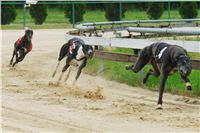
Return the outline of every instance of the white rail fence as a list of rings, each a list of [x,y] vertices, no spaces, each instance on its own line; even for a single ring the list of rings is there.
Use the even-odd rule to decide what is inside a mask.
[[[147,46],[155,42],[164,42],[168,43],[172,45],[176,45],[180,46],[184,48],[189,52],[191,52],[200,53],[200,42],[198,41],[194,41],[176,40],[165,40],[159,41],[161,40],[143,39],[135,39],[129,38],[131,39],[123,38],[115,38],[97,37],[92,37],[78,36],[67,34],[66,37],[68,39],[75,37],[82,39],[87,45],[92,45],[105,46],[116,47],[127,48],[138,49],[142,49]]]

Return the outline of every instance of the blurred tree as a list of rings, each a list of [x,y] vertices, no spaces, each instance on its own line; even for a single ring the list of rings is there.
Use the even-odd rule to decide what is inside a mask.
[[[84,4],[75,4],[74,8],[75,6],[75,23],[83,21],[83,15],[85,14],[86,10],[86,5]],[[68,17],[71,24],[72,23],[73,23],[72,4],[68,4],[67,6],[66,4],[65,17]]]
[[[147,14],[150,19],[159,19],[162,15],[164,10],[163,5],[163,3],[149,3],[147,11]]]
[[[14,5],[1,5],[1,23],[2,25],[9,24],[14,21],[17,15],[16,10]]]
[[[185,2],[181,3],[181,5],[179,9],[179,13],[183,19],[192,18],[196,18],[198,14],[197,5],[197,3],[195,2]]]
[[[120,7],[120,4],[118,3],[114,3],[110,4],[106,4],[105,7],[105,15],[106,19],[108,19],[110,21],[119,21],[120,19],[120,9],[119,11]],[[125,13],[127,10],[127,4],[122,4],[122,17],[125,17]]]
[[[137,9],[142,10],[146,10],[148,7],[148,3],[144,2],[140,2],[142,3],[134,3],[134,7]]]
[[[104,8],[104,4],[100,3],[96,4],[87,4],[87,10],[103,10]]]
[[[43,23],[48,15],[47,12],[47,5],[45,4],[38,4],[34,5],[31,5],[30,10],[30,14],[31,16],[34,20],[35,24],[39,24],[38,25]]]

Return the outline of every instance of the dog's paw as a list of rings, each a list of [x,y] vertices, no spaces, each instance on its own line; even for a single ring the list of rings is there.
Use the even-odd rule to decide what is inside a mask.
[[[132,67],[133,66],[126,65],[125,68],[126,70],[130,70]]]
[[[188,85],[187,90],[192,91],[192,87],[190,85],[189,87]]]
[[[186,86],[189,91],[193,90],[192,89],[191,84],[190,82],[186,82]]]
[[[162,104],[158,104],[156,109],[158,110],[162,110]]]
[[[143,80],[143,84],[145,84],[147,80],[145,77]]]

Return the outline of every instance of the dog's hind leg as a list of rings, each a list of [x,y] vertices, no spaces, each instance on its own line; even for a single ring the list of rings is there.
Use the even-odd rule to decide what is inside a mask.
[[[52,79],[54,77],[60,64],[60,62],[59,60],[54,71],[52,75]]]
[[[65,83],[68,79],[71,72],[71,67],[70,67],[68,72],[64,80]]]
[[[52,75],[52,79],[54,77],[60,64],[60,61],[66,57],[68,49],[69,49],[69,45],[70,44],[66,43],[63,45],[62,46],[59,53],[58,54],[58,62],[56,67]],[[67,62],[69,62],[68,60],[70,59],[68,57]],[[70,63],[66,63],[68,64]]]
[[[27,53],[22,53],[24,54],[20,55],[21,56],[17,58],[17,62],[19,62],[23,61]]]
[[[150,68],[143,80],[144,85],[145,84],[147,80],[150,75],[153,75],[153,70],[151,69]]]
[[[138,58],[137,59],[136,63],[135,64],[130,66],[126,66],[126,70],[131,70],[135,72],[136,73],[142,69],[151,59],[152,54],[151,49],[151,47],[149,46],[147,47],[145,47],[141,52]]]
[[[159,70],[155,61],[153,59],[151,62],[153,69],[154,70],[150,69],[146,75],[143,80],[143,83],[147,83],[145,82],[147,81],[149,76],[152,75],[156,77],[158,77],[160,74]]]
[[[151,59],[146,58],[148,59],[143,59],[139,57],[135,64],[130,66],[126,66],[125,69],[127,70],[131,70],[136,73],[140,71],[149,61]]]
[[[141,58],[138,59],[138,60],[132,68],[131,67],[132,71],[134,71],[136,73],[140,71],[149,61],[151,59],[146,58],[148,59],[141,60]]]
[[[16,52],[16,60],[14,64],[13,65],[14,68],[15,64],[19,63],[19,62],[23,61],[23,60],[25,57],[27,53],[25,53],[18,57],[18,54]]]
[[[71,63],[72,58],[67,57],[66,61],[66,65],[63,67],[62,72],[57,82],[57,85],[59,83],[62,78],[62,77],[64,73],[68,68],[70,65],[70,61]]]
[[[12,57],[10,61],[10,64],[8,65],[12,65],[15,54],[16,53],[15,49],[14,49]]]

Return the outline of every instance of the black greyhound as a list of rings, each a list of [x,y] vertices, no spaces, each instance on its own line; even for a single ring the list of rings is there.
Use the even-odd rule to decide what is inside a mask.
[[[32,49],[32,44],[31,40],[33,35],[33,31],[31,30],[26,30],[25,33],[25,35],[20,38],[14,43],[14,48],[13,53],[10,63],[10,66],[11,64],[14,68],[15,64],[16,64],[20,62],[25,58],[26,54],[30,52]],[[13,64],[14,55],[16,59],[14,63]]]
[[[62,72],[58,80],[58,82],[60,81],[64,73],[68,68],[71,65],[76,65],[74,66],[78,67],[78,71],[76,76],[75,79],[76,82],[79,77],[83,68],[86,66],[87,62],[87,60],[93,57],[93,50],[92,46],[86,45],[85,45],[84,41],[78,38],[73,38],[68,41],[68,42],[63,45],[62,46],[59,53],[58,62],[56,68],[53,73],[52,77],[54,77],[59,66],[61,60],[65,57],[67,57],[65,66],[63,67]],[[65,80],[66,81],[69,76],[71,69],[70,69]],[[78,62],[81,62],[79,67]]]
[[[153,70],[151,68],[146,75],[143,80],[143,83],[145,83],[150,75],[157,77],[161,74],[162,75],[161,77],[159,93],[158,104],[157,109],[162,109],[162,100],[164,88],[167,79],[169,74],[174,73],[177,71],[180,71],[180,74],[182,79],[185,83],[186,86],[188,90],[192,90],[192,88],[189,80],[188,77],[192,70],[191,65],[190,59],[188,55],[186,50],[179,46],[175,45],[168,45],[170,44],[159,42],[161,43],[154,43],[151,45],[146,47],[141,51],[139,56],[135,64],[136,65],[126,66],[126,70],[131,70],[136,73],[142,69],[147,63],[151,63]]]

